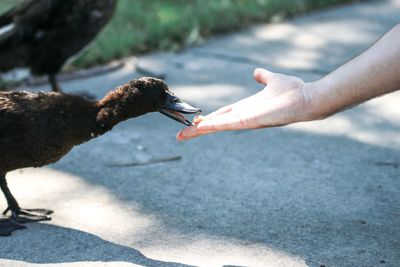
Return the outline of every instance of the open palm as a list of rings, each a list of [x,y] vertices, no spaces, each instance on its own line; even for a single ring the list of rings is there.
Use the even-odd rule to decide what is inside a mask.
[[[284,125],[298,121],[307,120],[307,101],[306,83],[299,78],[270,72],[264,69],[256,69],[254,72],[254,79],[266,87],[259,92],[235,103],[221,108],[214,112],[206,116],[197,117],[194,121],[195,125],[187,128],[178,133],[177,140],[187,140],[202,135],[220,131],[247,129],[252,129],[277,126]]]

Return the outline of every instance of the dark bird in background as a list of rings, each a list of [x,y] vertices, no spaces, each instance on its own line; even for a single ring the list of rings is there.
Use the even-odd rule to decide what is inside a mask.
[[[64,0],[26,0],[21,3],[4,14],[0,16],[0,28],[6,29],[0,36],[0,71],[4,72],[21,67],[28,67],[33,75],[48,75],[52,90],[56,92],[60,90],[56,77],[59,72],[66,61],[79,52],[92,41],[104,26],[105,26],[112,16],[116,6],[116,0],[76,0],[72,1]]]
[[[0,235],[10,235],[12,231],[25,227],[21,223],[36,221],[49,220],[52,211],[43,209],[22,209],[10,192],[5,177],[7,172],[20,168],[31,167],[40,167],[57,161],[69,152],[74,146],[84,143],[109,131],[117,124],[128,119],[142,115],[146,113],[158,111],[186,125],[192,125],[182,114],[198,113],[201,111],[181,101],[171,92],[163,81],[155,78],[142,78],[131,81],[111,92],[99,101],[91,101],[79,96],[66,94],[59,92],[42,93],[14,92],[0,92],[0,187],[6,198],[8,206],[3,215],[11,214],[9,218],[0,220]]]

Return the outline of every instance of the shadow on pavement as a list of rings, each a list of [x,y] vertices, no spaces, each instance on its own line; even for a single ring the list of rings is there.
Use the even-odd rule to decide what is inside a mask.
[[[342,137],[294,132],[280,129],[226,133],[204,137],[178,145],[166,144],[156,128],[148,130],[146,135],[154,138],[140,139],[140,144],[147,148],[149,153],[157,154],[160,150],[183,156],[183,161],[137,168],[103,168],[100,180],[98,171],[92,169],[94,157],[100,166],[109,159],[92,153],[91,147],[113,146],[114,151],[123,151],[127,144],[102,144],[94,142],[77,148],[69,157],[70,161],[79,159],[80,168],[88,183],[105,187],[117,198],[141,207],[141,213],[155,215],[164,227],[172,232],[177,231],[186,236],[206,235],[221,239],[228,238],[257,244],[303,258],[310,264],[322,264],[344,266],[350,264],[363,265],[381,261],[396,262],[400,260],[399,228],[398,221],[400,201],[399,195],[400,184],[398,164],[400,160],[398,148],[391,149],[359,142]],[[63,171],[80,174],[64,159],[53,167]],[[109,137],[105,142],[114,142]],[[136,143],[132,142],[130,146],[134,147]]]
[[[30,224],[29,229],[19,233],[14,233],[13,235],[19,234],[17,244],[11,242],[1,246],[0,254],[0,258],[39,264],[62,263],[85,262],[126,262],[148,267],[164,266],[169,267],[189,267],[193,266],[172,262],[160,261],[146,257],[140,251],[133,248],[121,245],[104,240],[97,236],[83,231],[63,227],[44,224]],[[36,233],[33,237],[30,233],[32,231]],[[7,251],[13,251],[12,256]],[[5,237],[8,239],[12,239],[13,237]],[[19,253],[14,253],[16,249]]]

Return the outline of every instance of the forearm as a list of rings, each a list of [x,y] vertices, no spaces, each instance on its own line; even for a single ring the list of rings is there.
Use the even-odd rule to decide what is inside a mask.
[[[400,89],[400,24],[398,24],[366,51],[360,55],[326,76],[319,80],[308,84],[305,96],[310,105],[311,119],[326,117],[337,112],[375,97],[384,94]]]

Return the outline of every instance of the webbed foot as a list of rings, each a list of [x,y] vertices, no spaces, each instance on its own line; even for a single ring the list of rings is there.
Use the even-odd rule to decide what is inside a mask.
[[[10,208],[7,208],[3,213],[5,216],[10,210],[11,214],[10,219],[18,223],[22,223],[35,222],[42,221],[51,220],[51,218],[52,217],[48,216],[54,212],[52,210],[42,209],[23,209],[19,208],[14,210]]]

